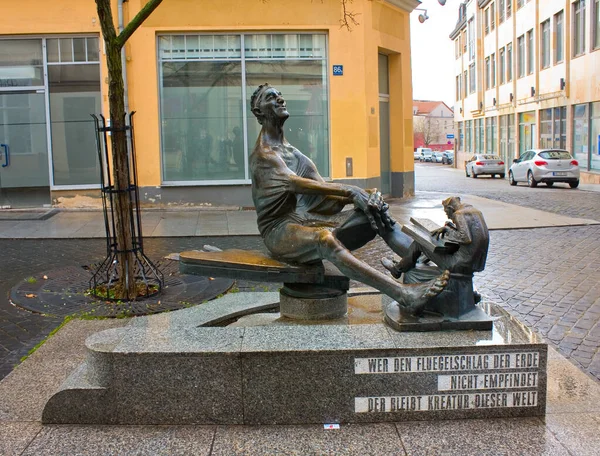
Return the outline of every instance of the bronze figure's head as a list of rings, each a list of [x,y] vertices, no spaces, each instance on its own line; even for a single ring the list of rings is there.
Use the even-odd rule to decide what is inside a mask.
[[[266,83],[259,86],[253,94],[251,98],[251,111],[256,117],[259,123],[263,126],[265,122],[283,123],[289,116],[287,109],[286,103],[280,92],[275,88]]]

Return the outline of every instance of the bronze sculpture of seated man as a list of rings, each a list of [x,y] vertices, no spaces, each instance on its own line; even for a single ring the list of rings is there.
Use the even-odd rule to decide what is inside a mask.
[[[285,139],[283,126],[289,115],[281,92],[265,83],[257,88],[251,98],[251,108],[262,128],[250,158],[250,167],[252,178],[252,194],[258,217],[258,228],[269,251],[276,257],[285,261],[306,264],[329,260],[346,276],[375,288],[396,300],[402,313],[413,315],[421,312],[428,300],[440,293],[447,284],[449,273],[445,272],[438,277],[426,283],[405,285],[378,271],[356,258],[350,251],[363,246],[379,234],[396,254],[402,256],[406,254],[412,241],[389,216],[388,209],[379,192],[350,185],[325,182],[313,162]],[[348,204],[354,204],[355,210],[342,211]]]

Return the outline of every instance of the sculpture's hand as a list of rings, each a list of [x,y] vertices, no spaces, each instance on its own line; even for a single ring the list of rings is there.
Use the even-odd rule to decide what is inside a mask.
[[[380,192],[375,189],[366,191],[372,192],[369,198],[368,204],[373,215],[377,226],[377,230],[380,235],[388,231],[392,231],[395,222],[388,213],[389,205],[385,203]]]
[[[377,232],[379,231],[377,225],[374,215],[370,205],[371,196],[367,191],[360,188],[352,186],[350,188],[351,198],[356,208],[357,208],[364,212],[368,219],[371,225],[372,229]]]
[[[432,233],[432,236],[439,240],[439,239],[444,237],[447,234],[449,230],[448,226],[444,225],[444,226],[436,230]]]

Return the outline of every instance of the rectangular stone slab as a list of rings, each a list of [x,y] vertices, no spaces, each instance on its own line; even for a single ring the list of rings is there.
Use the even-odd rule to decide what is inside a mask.
[[[320,284],[346,291],[349,287],[349,279],[345,276],[332,264],[327,261],[313,265],[304,265],[284,263],[258,251],[234,249],[215,252],[189,251],[182,252],[179,257],[180,263],[180,269],[181,273],[218,277],[223,277],[246,280],[270,282]]]

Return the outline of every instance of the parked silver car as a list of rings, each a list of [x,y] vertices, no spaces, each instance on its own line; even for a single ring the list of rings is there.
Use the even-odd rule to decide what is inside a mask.
[[[520,158],[514,160],[509,171],[509,181],[511,185],[515,185],[519,182],[527,182],[530,187],[536,187],[538,183],[545,183],[549,188],[556,182],[568,183],[571,188],[577,188],[579,184],[580,172],[578,163],[567,150],[555,149],[535,149],[526,151]]]
[[[442,160],[443,156],[442,152],[436,152],[438,151],[434,152],[433,151],[432,162],[437,163],[442,163]]]
[[[476,178],[481,175],[491,175],[492,178],[498,175],[503,179],[505,176],[505,165],[499,156],[488,154],[476,154],[467,161],[465,168],[466,176]]]

